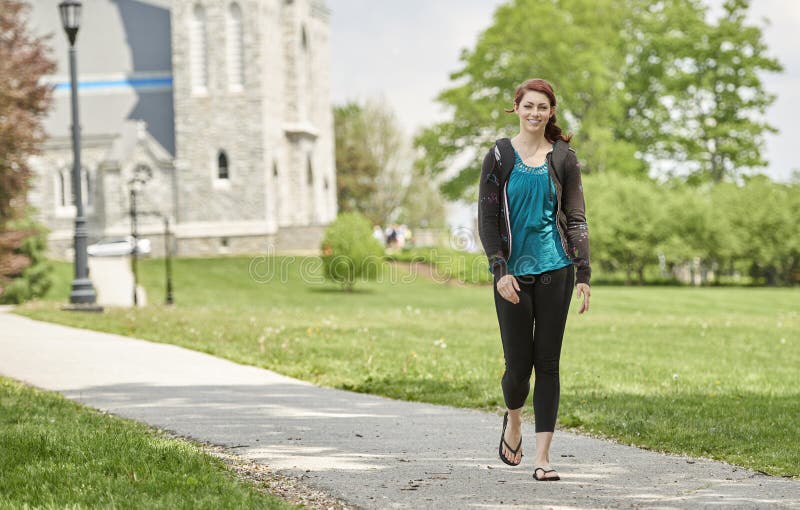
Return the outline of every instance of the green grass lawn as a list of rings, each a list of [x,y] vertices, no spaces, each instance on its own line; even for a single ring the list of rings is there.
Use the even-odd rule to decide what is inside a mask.
[[[180,345],[248,364],[260,366],[323,385],[403,399],[493,410],[500,409],[503,360],[491,290],[489,286],[460,286],[438,283],[426,278],[406,278],[400,273],[385,276],[382,282],[359,283],[352,294],[300,273],[313,267],[313,259],[277,258],[263,261],[232,257],[211,259],[180,259],[174,264],[176,307],[154,305],[136,310],[110,309],[101,315],[60,312],[57,304],[44,302],[23,307],[18,312],[32,317]],[[623,287],[594,286],[590,313],[579,316],[574,298],[562,351],[559,427],[569,427],[651,449],[710,457],[779,475],[800,475],[800,390],[797,383],[800,360],[800,289],[739,288]],[[163,262],[151,259],[140,266],[151,304],[163,301]],[[269,282],[258,282],[250,274],[269,275],[268,262],[276,270]],[[52,296],[64,303],[69,289],[54,289]]]
[[[141,424],[82,407],[56,394],[39,391],[7,379],[0,379],[0,508],[110,508],[187,509],[253,508],[284,509],[295,508],[236,479],[224,466],[223,462],[206,454],[189,442],[168,437]]]

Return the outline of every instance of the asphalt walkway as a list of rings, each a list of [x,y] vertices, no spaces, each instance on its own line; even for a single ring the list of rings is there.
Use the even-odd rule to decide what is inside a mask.
[[[307,483],[361,508],[434,508],[438,510],[476,508],[653,508],[664,509],[729,508],[800,509],[800,482],[762,474],[723,463],[657,453],[557,430],[551,450],[551,462],[563,479],[558,482],[538,482],[532,479],[532,441],[523,445],[530,453],[516,469],[502,464],[496,455],[502,417],[488,413],[401,401],[319,387],[258,368],[245,366],[180,347],[39,322],[8,313],[0,313],[0,374],[46,389],[58,391],[73,400],[202,441],[217,444],[287,475],[304,475]],[[523,438],[534,438],[533,424],[524,424]]]

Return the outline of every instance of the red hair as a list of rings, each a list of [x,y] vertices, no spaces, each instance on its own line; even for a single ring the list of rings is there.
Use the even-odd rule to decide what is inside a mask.
[[[551,108],[556,108],[556,98],[553,88],[550,83],[543,79],[536,78],[525,81],[516,88],[514,99],[514,106],[518,107],[521,100],[527,91],[533,91],[543,93],[548,97]],[[549,141],[554,142],[559,139],[569,143],[573,133],[563,134],[562,130],[557,124],[557,119],[555,111],[549,119],[545,128],[545,136]],[[503,110],[509,113],[514,113],[516,109],[512,108],[511,110]]]

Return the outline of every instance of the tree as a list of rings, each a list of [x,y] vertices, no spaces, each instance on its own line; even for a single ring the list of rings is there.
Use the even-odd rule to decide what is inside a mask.
[[[351,102],[344,105],[334,107],[335,141],[335,153],[337,173],[337,189],[339,209],[343,212],[366,210],[368,201],[376,189],[376,177],[381,169],[378,162],[374,159],[365,142],[367,138],[368,125],[363,121],[363,108],[357,103]]]
[[[760,28],[745,25],[746,0],[726,0],[724,16],[716,23],[706,22],[706,8],[700,0],[571,0],[514,0],[496,9],[492,25],[480,35],[473,49],[461,52],[462,69],[450,75],[455,85],[441,92],[437,99],[452,113],[452,119],[429,127],[416,136],[415,145],[424,151],[423,161],[433,175],[444,174],[466,150],[474,156],[441,188],[449,197],[473,199],[482,156],[496,137],[516,132],[516,117],[502,113],[502,108],[511,108],[515,85],[532,76],[542,77],[554,84],[558,97],[557,116],[562,127],[576,132],[575,140],[585,173],[612,171],[628,175],[646,175],[654,162],[668,160],[680,163],[682,168],[718,181],[725,175],[735,176],[741,169],[763,164],[760,151],[763,134],[773,129],[763,121],[763,112],[774,98],[763,91],[758,72],[780,70],[779,64],[766,56]]]
[[[25,19],[29,7],[17,0],[0,0],[0,295],[10,280],[28,274],[40,275],[40,271],[28,270],[42,259],[37,255],[43,250],[43,232],[24,217],[30,214],[27,205],[27,195],[31,178],[31,171],[27,158],[36,153],[44,135],[42,119],[50,104],[50,86],[41,83],[41,78],[54,70],[56,64],[48,57],[44,39],[34,37],[27,33]],[[26,284],[28,288],[34,288],[37,293],[44,287],[38,284],[32,287]]]
[[[358,211],[375,224],[382,225],[389,222],[403,200],[409,181],[413,159],[409,145],[394,114],[385,102],[371,100],[362,105],[352,102],[334,108],[338,199],[341,212]]]
[[[36,152],[38,144],[45,138],[41,120],[50,105],[50,86],[40,83],[41,77],[52,72],[56,64],[48,58],[44,40],[32,37],[26,32],[24,18],[27,8],[24,4],[16,0],[0,0],[0,222],[23,214],[31,173],[26,159]]]
[[[800,187],[795,184],[776,183],[764,175],[746,176],[743,184],[723,183],[713,188],[712,198],[715,210],[726,216],[737,243],[730,246],[735,249],[732,262],[755,278],[769,285],[796,283],[800,264],[800,240],[796,234],[797,226],[797,208],[799,204]]]
[[[408,186],[405,195],[398,211],[396,222],[414,227],[440,229],[445,227],[446,219],[445,201],[437,186],[428,175],[421,174],[415,174]]]
[[[663,226],[670,236],[661,248],[669,265],[688,264],[692,272],[698,267],[693,263],[696,259],[700,261],[701,267],[713,270],[714,279],[719,283],[719,275],[728,267],[736,252],[736,246],[740,243],[730,224],[730,218],[726,211],[719,209],[715,210],[712,199],[713,186],[709,184],[693,187],[682,181],[673,180],[666,186],[662,186],[663,196],[660,201],[666,212],[663,222]]]
[[[750,0],[726,0],[723,5],[723,15],[714,23],[706,22],[706,8],[697,0],[671,0],[652,4],[646,16],[638,15],[638,23],[630,27],[632,38],[630,68],[626,73],[625,122],[619,125],[619,135],[632,140],[652,159],[669,160],[688,173],[693,183],[705,181],[719,182],[727,177],[736,178],[747,169],[765,166],[762,154],[765,133],[776,132],[764,119],[765,110],[776,98],[764,90],[760,75],[765,71],[777,72],[782,69],[778,61],[767,56],[761,28],[747,24],[745,17]]]
[[[671,234],[665,221],[667,213],[663,207],[664,191],[647,178],[619,175],[612,172],[588,176],[583,182],[584,188],[593,198],[587,202],[587,218],[592,246],[592,262],[608,269],[626,271],[625,284],[631,284],[635,274],[640,284],[644,284],[644,269],[657,263],[659,248],[668,242]]]
[[[515,0],[496,8],[491,26],[480,35],[473,50],[462,50],[462,69],[450,75],[454,86],[441,92],[437,99],[452,115],[452,119],[429,127],[416,136],[415,144],[424,151],[423,162],[433,175],[444,174],[464,151],[473,151],[473,158],[459,169],[457,175],[443,185],[442,189],[449,198],[474,198],[481,159],[493,141],[504,133],[509,136],[516,131],[517,117],[503,113],[502,108],[512,108],[515,87],[529,77],[543,77],[552,83],[558,96],[557,115],[562,128],[575,131],[585,172],[601,172],[612,169],[624,173],[644,173],[644,167],[634,158],[634,147],[625,140],[615,138],[613,128],[621,119],[619,83],[624,82],[620,72],[625,63],[623,28],[628,5],[641,0],[576,0],[569,2],[554,0]]]

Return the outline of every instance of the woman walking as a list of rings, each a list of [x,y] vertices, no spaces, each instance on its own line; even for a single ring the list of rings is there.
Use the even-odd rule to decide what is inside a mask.
[[[513,110],[519,119],[519,133],[511,139],[499,139],[483,160],[479,193],[479,227],[480,237],[494,276],[494,297],[505,359],[502,387],[506,408],[498,453],[505,464],[519,465],[522,458],[521,413],[530,390],[530,376],[535,371],[533,397],[536,437],[536,449],[533,478],[542,481],[560,480],[559,474],[550,466],[549,451],[556,423],[560,392],[559,379],[559,363],[562,341],[573,285],[582,299],[579,314],[589,310],[590,286],[589,241],[579,163],[576,154],[568,145],[571,135],[564,135],[556,120],[556,99],[552,86],[543,79],[530,79],[518,86],[515,92]]]

